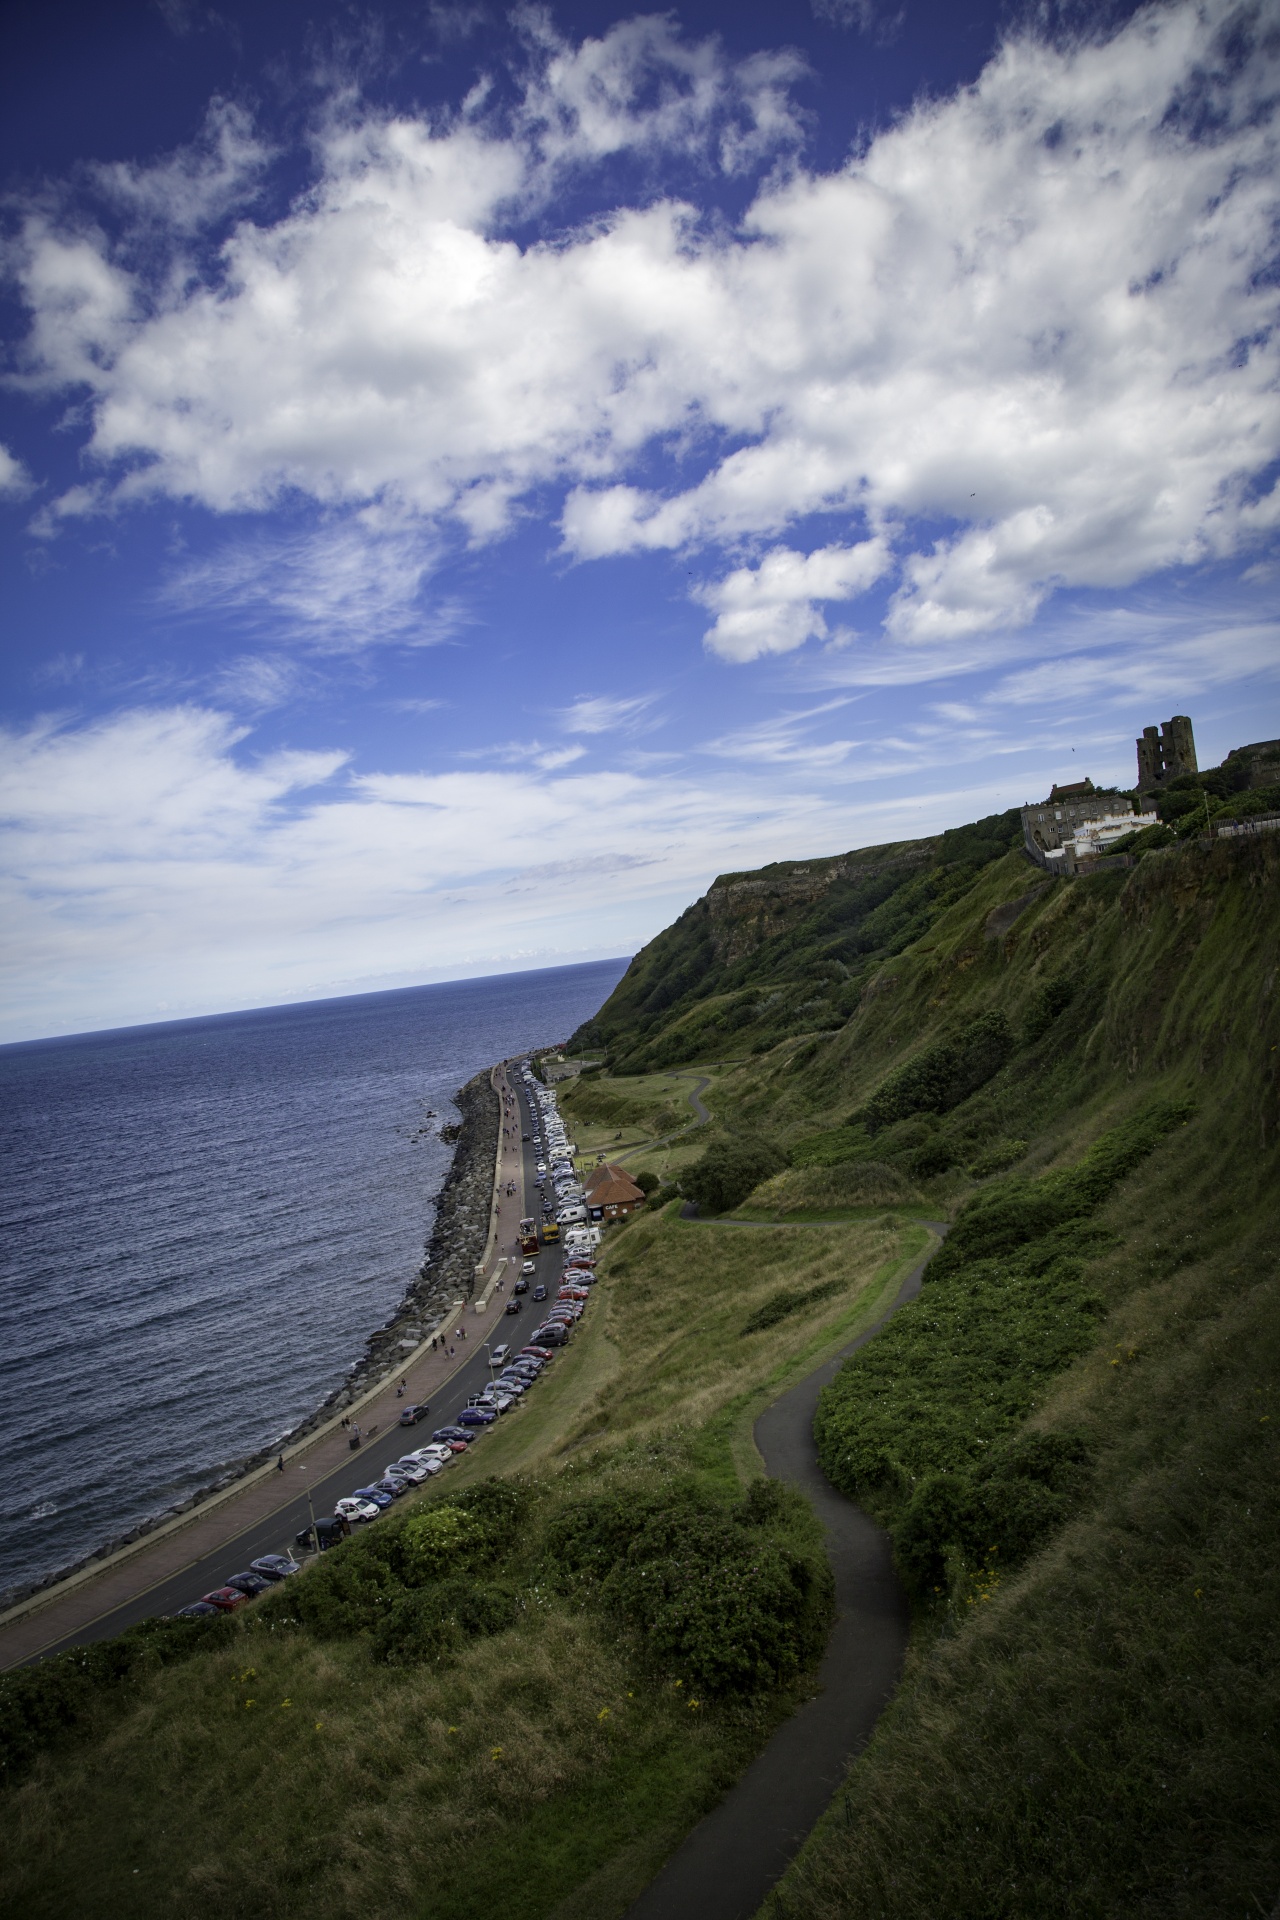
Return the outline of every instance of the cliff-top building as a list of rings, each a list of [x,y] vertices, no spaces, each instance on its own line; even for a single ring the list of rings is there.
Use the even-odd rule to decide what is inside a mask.
[[[1159,790],[1181,775],[1198,772],[1198,767],[1192,725],[1189,717],[1176,715],[1164,723],[1145,727],[1142,735],[1136,742],[1139,792],[1145,793]]]

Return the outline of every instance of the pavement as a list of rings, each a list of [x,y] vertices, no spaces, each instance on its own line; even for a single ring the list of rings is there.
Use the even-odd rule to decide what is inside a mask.
[[[485,1341],[525,1340],[536,1321],[528,1306],[517,1318],[504,1312],[519,1266],[518,1221],[525,1212],[538,1213],[532,1147],[523,1147],[520,1134],[531,1131],[529,1101],[517,1071],[502,1064],[490,1076],[503,1106],[488,1237],[472,1301],[445,1320],[446,1343],[432,1353],[429,1340],[378,1388],[345,1410],[362,1431],[362,1447],[353,1452],[339,1418],[284,1452],[284,1472],[268,1466],[81,1574],[42,1592],[0,1617],[0,1670],[85,1642],[106,1638],[147,1617],[169,1613],[218,1586],[263,1553],[293,1551],[295,1537],[312,1518],[332,1514],[335,1500],[380,1477],[389,1463],[427,1440],[433,1429],[446,1423],[490,1379]],[[540,1276],[549,1286],[564,1262],[560,1249],[545,1249],[539,1259]],[[401,1409],[412,1402],[429,1404],[427,1420],[406,1430],[398,1426]]]

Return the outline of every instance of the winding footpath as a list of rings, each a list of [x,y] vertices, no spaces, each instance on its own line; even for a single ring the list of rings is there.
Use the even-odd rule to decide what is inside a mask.
[[[905,1654],[909,1624],[907,1603],[893,1568],[888,1536],[829,1482],[819,1466],[812,1427],[820,1393],[847,1357],[870,1340],[898,1308],[919,1294],[923,1271],[936,1246],[915,1265],[881,1318],[758,1417],[753,1434],[768,1475],[800,1486],[822,1521],[835,1582],[836,1619],[818,1675],[819,1693],[791,1716],[717,1807],[694,1829],[628,1911],[627,1920],[752,1920],[828,1805],[896,1687]],[[947,1226],[925,1222],[941,1242]]]

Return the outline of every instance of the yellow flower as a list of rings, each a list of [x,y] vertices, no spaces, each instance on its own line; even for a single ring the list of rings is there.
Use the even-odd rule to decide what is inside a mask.
[[[598,1722],[604,1722],[610,1715],[610,1709],[606,1706],[600,1710],[597,1716]]]
[[[491,1759],[496,1761],[502,1758],[504,1749],[501,1745],[496,1745],[491,1748]]]
[[[457,1734],[459,1730],[457,1726],[451,1726],[447,1729],[449,1734]]]
[[[292,1708],[292,1700],[286,1697],[281,1703],[281,1708]]]
[[[245,1700],[244,1705],[246,1709],[251,1708],[255,1705],[255,1701],[251,1698]]]
[[[696,1699],[690,1699],[687,1703],[690,1710],[697,1710],[700,1706],[700,1702]]]
[[[323,1721],[317,1721],[315,1724],[315,1731],[321,1731],[324,1725]]]

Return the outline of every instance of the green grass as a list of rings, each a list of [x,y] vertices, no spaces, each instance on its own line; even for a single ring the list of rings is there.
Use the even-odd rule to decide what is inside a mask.
[[[93,1885],[96,1910],[205,1920],[245,1901],[279,1914],[440,1917],[481,1900],[524,1920],[620,1915],[669,1850],[723,1792],[803,1691],[804,1675],[752,1695],[698,1696],[644,1639],[573,1595],[541,1584],[518,1555],[505,1579],[526,1595],[517,1626],[468,1641],[441,1665],[389,1666],[373,1657],[368,1633],[336,1638],[256,1623],[261,1605],[235,1617],[232,1644],[168,1670],[139,1672],[53,1745],[5,1800],[7,1862],[0,1913],[54,1916],[80,1909],[82,1888]],[[519,1411],[509,1414],[462,1465],[387,1519],[434,1510],[496,1471],[552,1505],[624,1486],[637,1501],[690,1475],[714,1502],[733,1502],[760,1467],[749,1438],[755,1411],[865,1322],[926,1238],[921,1230],[874,1220],[821,1229],[703,1230],[669,1216],[640,1219],[608,1235],[599,1287],[579,1335]],[[838,1292],[791,1316],[769,1336],[741,1336],[741,1325],[778,1286],[813,1282],[838,1278]],[[779,1522],[809,1555],[818,1541],[803,1503]]]

